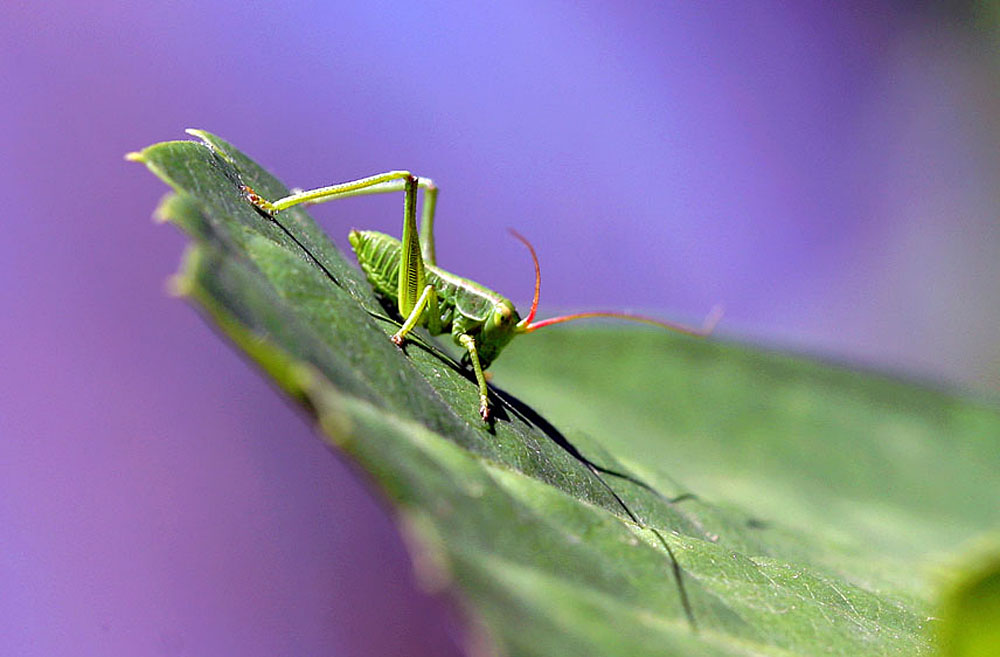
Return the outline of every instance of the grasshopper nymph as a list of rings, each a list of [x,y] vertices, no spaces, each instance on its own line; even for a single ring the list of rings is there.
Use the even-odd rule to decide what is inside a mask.
[[[403,322],[391,339],[397,345],[402,345],[408,333],[416,326],[424,326],[433,336],[449,331],[455,342],[464,349],[473,368],[479,389],[479,413],[485,422],[490,417],[485,370],[516,335],[554,324],[589,317],[610,317],[651,324],[690,335],[703,336],[710,333],[721,313],[714,309],[700,329],[637,315],[613,312],[585,312],[534,321],[540,291],[540,270],[535,250],[525,238],[515,231],[510,232],[528,247],[535,265],[535,287],[532,305],[527,317],[522,320],[510,300],[479,284],[436,267],[433,226],[438,189],[430,179],[416,176],[407,171],[391,171],[385,173],[335,185],[295,193],[273,202],[263,198],[245,184],[240,189],[249,202],[273,219],[282,211],[299,204],[313,204],[364,194],[404,192],[404,217],[401,241],[380,232],[351,230],[349,240],[363,271],[376,293],[394,303]],[[418,234],[416,216],[418,187],[424,189],[420,230]]]

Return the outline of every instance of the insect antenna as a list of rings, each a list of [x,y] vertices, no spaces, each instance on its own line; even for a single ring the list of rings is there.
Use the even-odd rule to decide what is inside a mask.
[[[522,320],[518,324],[520,332],[528,333],[549,325],[588,318],[611,318],[648,324],[688,335],[704,337],[712,333],[723,314],[723,308],[720,304],[713,307],[705,319],[701,327],[694,327],[635,314],[609,311],[591,311],[560,316],[541,320],[537,322],[533,321],[537,310],[540,288],[540,268],[536,252],[531,243],[522,235],[512,228],[507,230],[528,248],[532,257],[535,270],[535,284],[533,300],[529,314]]]
[[[721,318],[723,313],[722,305],[717,305],[708,313],[701,327],[694,327],[635,314],[609,311],[593,311],[577,313],[545,319],[537,322],[525,324],[523,332],[531,332],[543,327],[565,322],[588,318],[611,318],[648,324],[684,334],[701,337],[710,335]]]
[[[533,301],[528,316],[518,324],[526,327],[530,325],[535,316],[539,299],[540,285],[540,267],[536,252],[531,243],[521,234],[512,228],[508,228],[508,231],[528,248],[532,257],[535,271],[535,283]]]

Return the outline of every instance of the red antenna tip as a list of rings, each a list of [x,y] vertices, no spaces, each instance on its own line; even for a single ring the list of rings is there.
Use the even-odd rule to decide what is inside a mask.
[[[535,284],[533,300],[528,316],[519,323],[519,326],[523,326],[527,330],[531,330],[529,326],[534,319],[537,309],[539,299],[540,287],[540,267],[535,250],[530,242],[522,235],[513,228],[508,228],[508,231],[528,248],[532,257],[535,270]]]
[[[545,319],[535,323],[527,322],[524,331],[530,332],[549,325],[587,318],[611,318],[648,324],[684,334],[701,337],[711,334],[722,315],[722,305],[716,305],[709,313],[701,327],[694,327],[635,314],[605,311],[596,311],[577,313]]]

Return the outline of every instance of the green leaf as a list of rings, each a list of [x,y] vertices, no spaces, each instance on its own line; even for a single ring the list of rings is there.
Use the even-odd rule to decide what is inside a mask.
[[[978,546],[974,554],[965,558],[959,568],[963,573],[945,597],[942,613],[943,623],[940,631],[943,653],[946,657],[995,657],[1000,651],[1000,540],[994,535],[987,545]]]
[[[644,330],[543,331],[513,343],[494,367],[499,384],[531,402],[532,407],[496,387],[491,392],[496,421],[487,426],[479,418],[475,379],[427,336],[398,349],[387,338],[397,327],[358,273],[299,206],[278,215],[283,229],[244,201],[239,186],[246,183],[271,200],[285,195],[288,189],[230,145],[207,133],[195,132],[204,142],[167,142],[133,155],[174,188],[157,212],[193,237],[175,285],[287,392],[314,413],[326,437],[365,468],[393,505],[426,586],[456,592],[469,616],[472,637],[510,655],[915,655],[932,651],[930,571],[957,542],[998,522],[1000,415],[994,407],[881,377],[718,342],[701,342]]]

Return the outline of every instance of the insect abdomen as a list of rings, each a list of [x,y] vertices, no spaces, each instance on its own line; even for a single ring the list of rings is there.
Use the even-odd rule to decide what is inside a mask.
[[[444,331],[450,331],[456,314],[461,315],[468,329],[477,325],[488,317],[495,304],[504,299],[484,288],[465,279],[447,273],[433,266],[425,265],[425,272],[428,283],[434,286],[438,294],[441,326]],[[398,303],[398,279],[400,267],[402,245],[396,238],[376,231],[355,231],[349,233],[349,240],[360,265],[370,284],[378,294]]]
[[[401,245],[399,241],[385,234],[373,231],[362,231],[352,230],[349,234],[348,238],[364,274],[375,291],[381,295],[397,300],[398,293],[397,289],[400,260]]]

